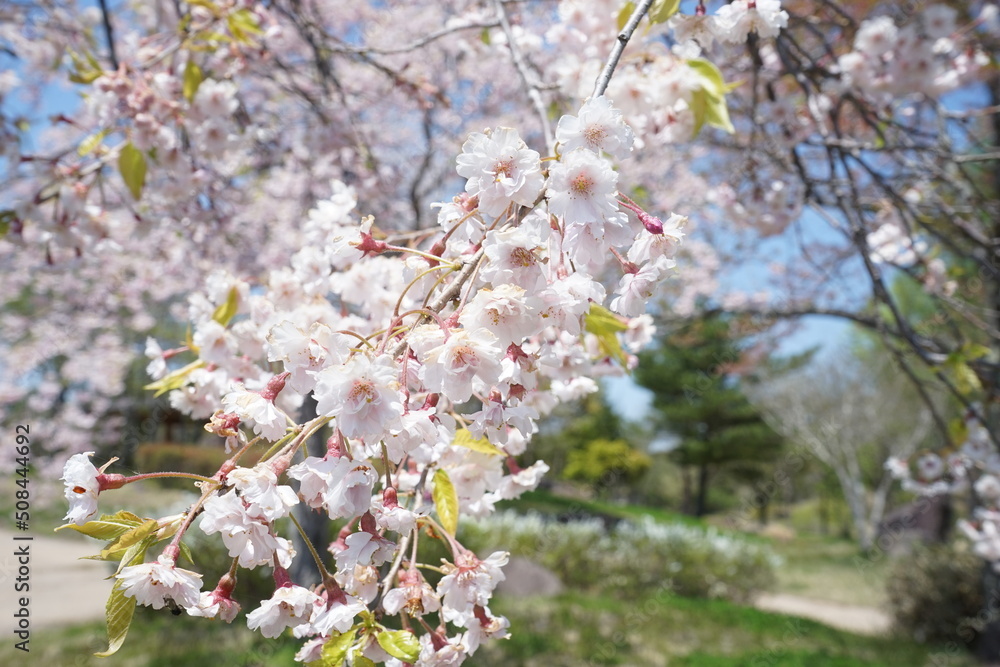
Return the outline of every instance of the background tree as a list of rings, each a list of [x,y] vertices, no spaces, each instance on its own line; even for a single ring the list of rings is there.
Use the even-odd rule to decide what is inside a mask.
[[[906,377],[886,359],[859,358],[844,352],[815,362],[794,373],[766,381],[754,387],[750,395],[767,417],[769,423],[791,442],[805,447],[834,473],[851,513],[855,536],[861,549],[867,551],[873,548],[893,484],[893,477],[884,464],[889,457],[906,458],[927,442],[933,426],[931,412],[923,407]]]
[[[641,354],[635,377],[636,382],[653,392],[653,413],[650,419],[658,433],[675,435],[680,440],[672,452],[673,459],[695,474],[694,490],[690,490],[689,475],[685,475],[684,510],[700,517],[707,512],[709,487],[713,474],[724,468],[737,470],[748,480],[761,473],[760,465],[776,458],[783,447],[783,438],[775,433],[745,396],[741,380],[733,371],[744,357],[746,342],[734,336],[731,330],[732,319],[724,316],[713,316],[704,319],[694,320],[658,340],[653,348]]]

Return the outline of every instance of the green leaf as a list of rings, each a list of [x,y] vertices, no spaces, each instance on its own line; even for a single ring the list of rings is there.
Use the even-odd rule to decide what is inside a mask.
[[[109,645],[105,651],[93,654],[99,657],[107,657],[117,652],[122,645],[128,632],[136,605],[136,598],[125,595],[121,580],[116,580],[106,605],[106,615]],[[145,551],[141,551],[128,561],[129,565],[141,564],[145,557]]]
[[[955,418],[948,423],[948,432],[950,437],[953,442],[964,442],[968,437],[968,429],[966,421],[961,418]]]
[[[417,661],[420,651],[420,645],[415,635],[409,631],[403,630],[397,631],[388,631],[378,634],[377,640],[382,649],[391,655],[405,662],[413,663]]]
[[[728,91],[721,72],[712,62],[701,58],[687,60],[686,64],[698,74],[701,79],[702,87],[706,89],[710,94],[721,98]]]
[[[16,213],[12,210],[2,210],[0,213],[0,240],[9,233],[11,224],[16,218]]]
[[[971,361],[988,357],[991,353],[990,348],[984,345],[976,343],[967,343],[962,346],[960,351],[963,358],[967,360]]]
[[[73,62],[74,69],[69,75],[69,79],[76,83],[85,84],[89,84],[104,74],[100,64],[92,54],[88,53],[82,56],[74,51],[69,52],[70,57]]]
[[[248,44],[252,44],[251,35],[262,35],[265,33],[260,29],[255,16],[249,9],[244,8],[230,14],[227,18],[227,23],[230,31],[235,39],[240,42]]]
[[[697,74],[701,87],[692,93],[691,109],[695,119],[695,134],[706,123],[730,133],[735,131],[730,120],[725,99],[726,93],[735,87],[725,83],[721,72],[712,62],[702,59],[692,59],[685,62]]]
[[[236,287],[232,287],[229,292],[227,297],[226,302],[217,307],[213,314],[213,320],[226,327],[238,311],[239,299],[239,293]]]
[[[121,151],[118,161],[118,167],[124,181],[135,200],[140,200],[146,174],[146,162],[144,154],[132,144],[128,143]]]
[[[485,438],[475,439],[467,429],[463,428],[457,430],[452,445],[463,447],[482,453],[491,455],[506,456],[504,452],[492,444]]]
[[[629,19],[635,10],[635,3],[630,0],[630,1],[626,3],[617,15],[617,30],[620,31],[624,29]]]
[[[650,9],[648,15],[652,24],[664,23],[675,14],[679,11],[680,0],[655,0]]]
[[[104,129],[89,136],[80,143],[77,152],[80,157],[84,157],[92,152],[101,144],[103,140],[109,133],[109,129]]]
[[[187,562],[193,565],[195,564],[192,553],[189,547],[183,542],[179,543],[180,557],[187,560]]]
[[[320,659],[309,663],[307,667],[342,667],[347,658],[348,653],[357,631],[357,627],[353,627],[346,633],[338,635],[333,635],[324,645]]]
[[[448,473],[442,469],[438,469],[433,476],[433,489],[432,496],[442,527],[453,535],[457,532],[459,513],[459,507],[457,493]]]
[[[154,519],[148,519],[143,523],[122,534],[110,544],[102,550],[100,555],[103,560],[112,560],[122,556],[130,548],[155,533],[158,527],[158,522]]]
[[[183,387],[187,382],[187,377],[192,371],[205,365],[204,360],[199,360],[173,372],[154,382],[144,386],[144,389],[155,391],[154,396],[159,396],[169,391]]]
[[[706,109],[705,120],[709,125],[723,130],[731,134],[735,132],[735,129],[731,122],[728,112],[727,105],[724,98],[717,100],[710,98]]]
[[[597,303],[592,303],[589,311],[585,318],[585,329],[597,337],[600,350],[604,354],[614,359],[624,368],[628,363],[627,357],[616,334],[627,329],[627,325],[621,318]]]
[[[692,92],[691,99],[689,106],[694,117],[693,135],[697,135],[701,130],[708,116],[708,93],[703,89],[697,89]]]
[[[117,574],[134,561],[138,557],[140,564],[146,552],[156,541],[154,536],[151,535],[136,543],[127,548],[122,555],[121,560],[117,568],[116,573]]]
[[[104,651],[93,654],[98,657],[108,657],[117,652],[123,644],[128,632],[136,605],[136,598],[124,595],[121,579],[117,580],[106,605],[106,614],[108,633],[108,648]]]
[[[598,336],[611,333],[615,333],[627,330],[628,326],[626,322],[620,317],[601,305],[596,303],[591,303],[589,311],[585,317],[585,327],[587,331]]]
[[[54,529],[57,531],[62,529],[69,528],[88,536],[105,541],[115,539],[134,528],[143,524],[144,520],[136,515],[123,510],[113,515],[102,515],[99,520],[89,521],[82,525],[66,524]]]
[[[376,667],[376,663],[366,657],[362,653],[360,648],[352,655],[352,667]]]
[[[194,51],[213,52],[217,50],[216,44],[224,44],[231,43],[235,41],[232,37],[219,32],[201,31],[195,36],[208,44],[191,44],[189,48]]]
[[[963,395],[967,395],[982,389],[982,385],[978,376],[972,368],[962,359],[958,357],[953,353],[944,365],[955,384],[956,389]]]
[[[204,80],[204,76],[200,67],[192,60],[188,60],[183,76],[182,89],[183,95],[189,102],[193,100],[199,87]]]

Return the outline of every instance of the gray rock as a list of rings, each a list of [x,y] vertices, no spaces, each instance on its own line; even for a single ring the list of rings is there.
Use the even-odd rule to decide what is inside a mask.
[[[565,588],[557,575],[547,568],[523,557],[512,556],[503,570],[507,578],[496,587],[496,594],[508,597],[550,596],[559,594]]]

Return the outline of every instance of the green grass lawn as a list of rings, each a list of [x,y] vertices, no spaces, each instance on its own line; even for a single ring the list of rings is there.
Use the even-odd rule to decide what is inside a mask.
[[[497,599],[493,609],[510,617],[513,633],[509,640],[488,643],[466,664],[476,667],[506,667],[599,665],[637,667],[676,665],[692,667],[755,665],[808,667],[915,666],[926,665],[933,650],[902,640],[862,637],[834,630],[817,623],[759,611],[725,602],[689,599],[666,595],[625,601],[607,597],[567,593],[550,599]],[[27,656],[14,650],[8,641],[0,649],[0,665],[55,665],[127,667],[255,667],[291,665],[300,641],[286,635],[274,642],[246,629],[243,618],[231,625],[140,609],[124,647],[113,658],[95,658],[92,653],[105,649],[103,627],[97,623],[58,631],[38,632],[32,637],[32,652]],[[972,662],[954,660],[944,664],[967,666]]]
[[[667,595],[627,601],[569,593],[554,599],[529,601],[499,600],[497,609],[509,615],[513,627],[525,628],[505,644],[487,647],[475,665],[544,665],[551,667],[582,664],[644,666],[669,665],[924,665],[928,659],[928,648],[903,640],[862,637],[830,628],[818,623],[764,612],[726,602],[683,598]]]

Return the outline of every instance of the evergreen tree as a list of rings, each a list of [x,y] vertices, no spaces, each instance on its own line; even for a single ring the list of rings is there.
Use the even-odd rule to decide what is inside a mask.
[[[730,371],[743,357],[743,340],[731,332],[731,318],[716,315],[689,322],[660,340],[658,345],[641,354],[634,380],[654,393],[652,423],[658,434],[674,434],[680,441],[670,454],[685,469],[685,510],[701,517],[707,510],[707,494],[711,478],[724,468],[748,482],[759,477],[767,464],[778,456],[783,446],[783,439],[769,427],[741,390],[740,378]],[[689,481],[692,468],[697,474],[693,500]]]

